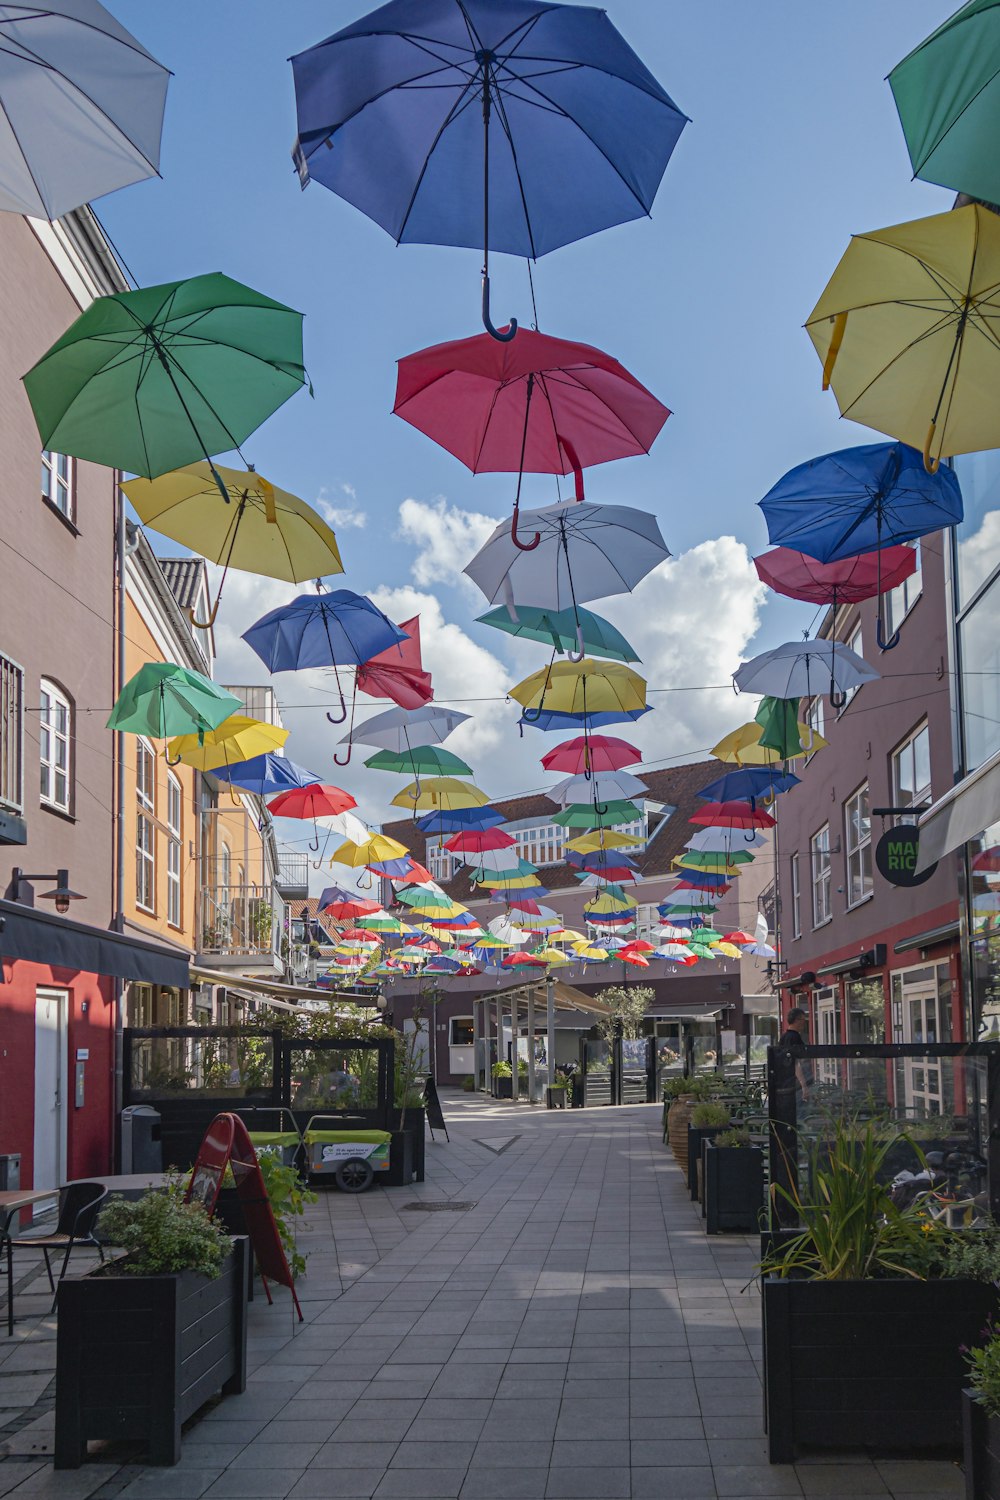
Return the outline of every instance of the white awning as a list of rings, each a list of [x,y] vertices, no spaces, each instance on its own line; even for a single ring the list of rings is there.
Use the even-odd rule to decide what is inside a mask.
[[[948,854],[976,837],[1000,819],[1000,752],[997,752],[932,805],[919,819],[918,873]]]

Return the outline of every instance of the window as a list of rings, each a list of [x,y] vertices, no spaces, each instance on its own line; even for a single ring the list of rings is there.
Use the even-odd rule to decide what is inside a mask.
[[[139,738],[137,745],[136,787],[137,803],[136,846],[136,901],[138,906],[151,912],[155,909],[155,830],[153,819],[155,812],[155,755],[148,742]]]
[[[43,804],[69,813],[71,809],[71,783],[70,756],[72,725],[72,710],[68,698],[52,683],[42,678],[40,687],[39,745],[40,749],[40,799]]]
[[[10,659],[0,655],[0,807],[18,813],[22,812],[23,802],[23,702],[24,680],[23,669]]]
[[[829,825],[825,825],[810,839],[813,927],[818,926],[831,918],[831,869]]]
[[[798,853],[793,853],[790,858],[791,909],[792,917],[792,934],[795,939],[801,936],[801,899],[800,876],[800,862]]]
[[[182,787],[176,776],[169,772],[168,778],[167,813],[168,834],[167,857],[167,921],[177,928],[182,925],[181,908],[182,800]]]
[[[518,856],[538,866],[556,863],[561,860],[565,840],[569,836],[568,831],[559,825],[551,824],[543,824],[509,831],[515,842],[516,852]]]
[[[887,636],[892,634],[898,628],[920,596],[922,589],[922,578],[919,542],[912,548],[916,554],[916,571],[888,594],[886,600],[886,617],[884,631]]]
[[[845,641],[846,646],[859,657],[864,657],[862,628],[860,619],[852,629],[850,634]],[[855,687],[847,690],[845,708],[850,704],[859,689]]]
[[[822,696],[817,696],[809,703],[805,717],[805,721],[811,729],[813,740],[818,736],[822,736],[824,731],[824,702]],[[806,758],[807,762],[815,752],[813,748],[807,747],[808,751]]]
[[[454,1047],[470,1047],[474,1045],[474,1026],[472,1017],[453,1017],[450,1023],[450,1045]]]
[[[43,450],[41,456],[41,494],[57,510],[70,521],[74,520],[75,505],[73,460],[68,456],[47,450]]]
[[[902,808],[914,807],[930,800],[931,796],[931,781],[928,726],[925,720],[891,757],[891,781],[893,805]]]
[[[847,864],[848,907],[853,907],[872,893],[871,829],[869,788],[866,783],[844,803]]]
[[[427,847],[428,867],[434,879],[439,882],[446,882],[452,879],[461,864],[456,855],[443,847],[441,840],[436,843]]]

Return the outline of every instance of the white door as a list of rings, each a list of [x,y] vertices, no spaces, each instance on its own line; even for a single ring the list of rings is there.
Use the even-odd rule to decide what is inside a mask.
[[[32,1185],[35,1189],[56,1188],[66,1181],[67,1048],[66,1028],[69,996],[67,991],[40,988],[36,990],[35,1047],[34,1163]]]

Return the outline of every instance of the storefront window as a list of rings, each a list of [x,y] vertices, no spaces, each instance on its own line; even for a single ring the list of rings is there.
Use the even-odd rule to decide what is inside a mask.
[[[968,892],[969,898],[969,930],[974,1011],[978,1021],[978,1041],[1000,1041],[1000,823],[994,825],[969,846]]]
[[[959,623],[959,644],[962,678],[963,720],[965,739],[965,772],[973,771],[1000,748],[1000,581],[995,581]]]
[[[846,993],[848,1010],[849,1042],[864,1044],[882,1044],[885,1040],[885,1000],[882,976],[880,975],[868,980],[847,982]]]
[[[1000,560],[1000,452],[991,451],[964,455],[955,460],[955,468],[961,485],[964,509],[964,520],[956,529],[958,566],[957,591],[959,608],[964,609],[995,570]]]

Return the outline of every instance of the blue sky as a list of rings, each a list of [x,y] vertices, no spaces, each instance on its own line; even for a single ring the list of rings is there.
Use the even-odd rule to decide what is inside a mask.
[[[829,5],[725,0],[609,0],[608,14],[692,121],[680,139],[649,220],[625,225],[544,257],[534,269],[540,328],[607,348],[674,410],[651,455],[588,471],[587,496],[653,510],[677,562],[637,600],[608,601],[606,613],[639,640],[650,685],[723,681],[744,656],[801,632],[812,616],[808,607],[759,602],[741,547],[763,551],[767,538],[756,502],[785,469],[821,451],[876,439],[868,429],[839,421],[832,397],[821,394],[819,363],[801,326],[852,233],[946,209],[952,195],[913,181],[885,73],[950,12],[939,0],[841,0]],[[381,229],[316,183],[303,194],[290,164],[296,122],[289,57],[363,13],[364,4],[173,0],[169,7],[142,0],[116,9],[145,45],[172,69],[160,180],[141,184],[95,205],[132,273],[145,285],[218,268],[304,311],[306,356],[316,395],[298,394],[248,442],[245,452],[275,483],[347,513],[338,529],[349,588],[378,594],[388,607],[427,609],[434,668],[447,696],[502,696],[502,685],[544,663],[541,648],[526,652],[471,621],[486,606],[456,575],[486,523],[510,511],[511,477],[476,476],[391,414],[396,359],[425,345],[478,332],[479,253],[420,246],[397,248]],[[324,686],[278,678],[279,693],[292,708],[289,753],[352,790],[369,816],[382,816],[391,779],[330,767],[331,731],[318,705]],[[691,755],[713,743],[708,736],[752,715],[717,693],[663,697],[641,740],[651,761]],[[464,740],[486,789],[498,796],[545,783],[536,761],[553,740],[518,741],[513,708],[494,705],[492,722]],[[219,634],[222,675],[250,680],[260,675],[236,637],[255,615],[296,590],[247,580],[235,588]],[[492,261],[494,317],[531,320],[526,263],[499,256]],[[528,478],[524,499],[544,504],[556,499],[552,477]]]

